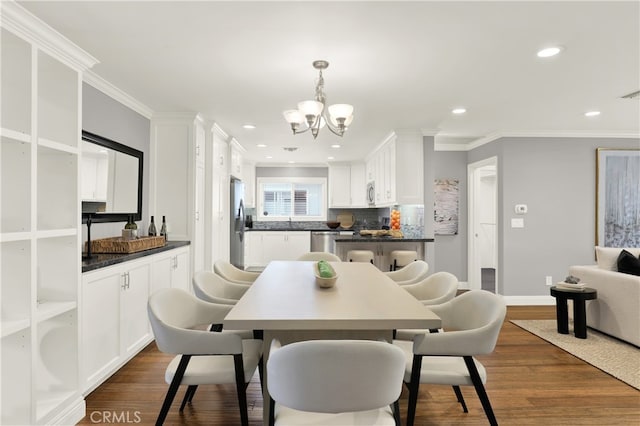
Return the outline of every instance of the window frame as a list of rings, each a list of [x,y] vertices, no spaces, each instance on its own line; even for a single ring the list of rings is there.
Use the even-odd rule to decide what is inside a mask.
[[[258,221],[286,221],[290,219],[293,221],[326,221],[328,204],[327,199],[327,178],[323,177],[256,177],[256,213]],[[264,209],[264,184],[289,184],[292,186],[291,196],[294,200],[294,188],[296,184],[320,184],[321,188],[320,203],[321,201],[320,210],[321,214],[318,216],[297,216],[293,214],[294,202],[291,203],[292,212],[292,216],[267,216],[263,215]]]

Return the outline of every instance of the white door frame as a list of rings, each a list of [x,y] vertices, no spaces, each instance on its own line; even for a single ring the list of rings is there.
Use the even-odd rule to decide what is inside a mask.
[[[478,247],[478,235],[480,231],[479,226],[477,203],[480,201],[479,186],[480,177],[488,167],[494,167],[496,171],[496,181],[494,198],[495,200],[496,227],[494,229],[495,234],[493,240],[495,243],[493,247],[496,266],[496,283],[495,292],[500,295],[500,290],[497,271],[499,267],[498,250],[499,241],[497,228],[499,211],[497,191],[498,185],[498,176],[497,172],[498,164],[498,158],[496,156],[475,162],[467,165],[468,189],[468,265],[467,277],[469,289],[481,289],[481,274],[480,251]]]

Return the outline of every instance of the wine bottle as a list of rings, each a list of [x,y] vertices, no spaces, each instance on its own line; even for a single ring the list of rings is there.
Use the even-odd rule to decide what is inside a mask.
[[[166,217],[164,216],[163,215],[161,228],[160,232],[160,236],[164,236],[166,242],[168,239],[166,223]]]
[[[156,227],[154,221],[154,217],[152,214],[151,219],[151,221],[149,226],[148,233],[149,236],[156,236],[157,234]]]
[[[124,229],[132,229],[133,220],[133,216],[132,215],[128,215],[127,223],[125,224]]]
[[[138,227],[134,220],[133,219],[133,214],[131,217],[131,224],[130,228],[132,232],[132,238],[136,239],[137,237],[138,239]]]

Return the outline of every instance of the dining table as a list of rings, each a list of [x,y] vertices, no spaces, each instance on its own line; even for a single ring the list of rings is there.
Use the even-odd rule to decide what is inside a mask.
[[[262,330],[264,343],[263,359],[266,366],[272,339],[277,339],[283,345],[297,341],[317,339],[362,339],[391,341],[394,329],[438,329],[441,325],[440,318],[371,263],[366,262],[329,262],[338,277],[333,287],[323,288],[316,283],[316,261],[271,261],[222,322],[225,330]],[[266,367],[263,373],[264,419],[267,425],[270,398],[268,393]]]

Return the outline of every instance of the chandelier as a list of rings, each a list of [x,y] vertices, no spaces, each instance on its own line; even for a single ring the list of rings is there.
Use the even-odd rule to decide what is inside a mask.
[[[313,62],[313,67],[319,71],[319,76],[315,90],[315,99],[304,101],[298,103],[298,109],[284,111],[283,114],[286,120],[290,124],[294,135],[307,132],[310,129],[314,139],[318,136],[319,130],[325,126],[333,133],[342,137],[353,119],[353,106],[348,104],[337,104],[331,105],[327,108],[325,104],[326,98],[324,91],[324,82],[322,71],[328,67],[329,63],[324,60],[317,60]],[[307,124],[305,130],[300,130],[303,124]]]

